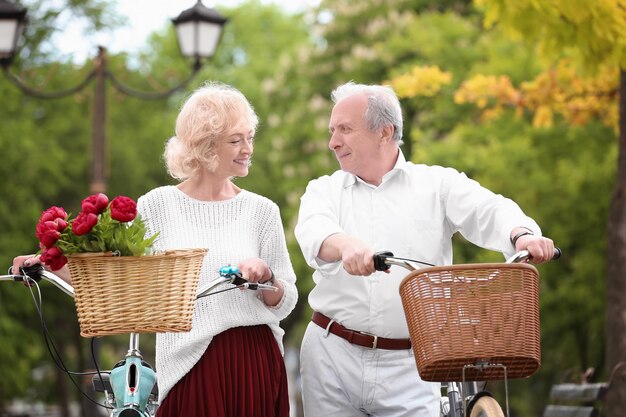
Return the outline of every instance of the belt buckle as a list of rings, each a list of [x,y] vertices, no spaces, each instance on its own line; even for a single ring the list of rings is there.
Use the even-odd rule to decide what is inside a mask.
[[[324,338],[327,338],[331,328],[332,324],[336,322],[334,319],[331,319],[327,325],[325,329],[325,331],[323,335]]]
[[[366,348],[371,349],[376,349],[377,347],[378,336],[374,334],[368,333],[369,332],[358,331],[358,333],[369,336],[373,337],[373,342],[372,346],[365,346]]]

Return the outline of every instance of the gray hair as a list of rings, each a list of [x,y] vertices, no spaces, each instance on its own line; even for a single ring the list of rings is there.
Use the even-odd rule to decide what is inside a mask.
[[[175,136],[168,140],[165,148],[164,157],[168,172],[172,177],[181,181],[190,177],[201,168],[207,168],[211,171],[216,170],[218,159],[215,153],[216,140],[226,135],[242,120],[248,121],[252,129],[256,130],[258,123],[258,117],[247,99],[240,91],[233,87],[219,82],[207,82],[191,94],[182,106],[176,121]]]
[[[397,142],[398,145],[402,145],[403,124],[402,111],[398,97],[391,87],[380,85],[374,85],[356,84],[352,81],[337,87],[332,91],[331,96],[332,101],[336,104],[343,99],[358,94],[366,94],[368,101],[367,109],[364,116],[367,126],[370,131],[377,131],[386,126],[390,125],[394,127],[393,139]]]

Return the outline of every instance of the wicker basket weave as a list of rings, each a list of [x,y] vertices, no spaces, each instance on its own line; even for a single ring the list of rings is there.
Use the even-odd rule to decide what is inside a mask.
[[[152,256],[113,256],[109,253],[86,253],[68,256],[68,262],[75,294],[75,300],[81,336],[90,337],[130,333],[186,332],[191,329],[193,311],[200,270],[207,249],[187,249],[170,251]]]
[[[538,292],[538,273],[536,268],[528,264],[516,263],[512,264],[470,264],[425,268],[412,272],[401,283],[400,292],[418,370],[423,380],[441,382],[462,381],[464,365],[497,364],[506,366],[508,378],[521,378],[531,376],[540,367],[540,346]],[[464,379],[480,381],[504,379],[504,369],[500,367],[485,367],[481,370],[467,366]]]

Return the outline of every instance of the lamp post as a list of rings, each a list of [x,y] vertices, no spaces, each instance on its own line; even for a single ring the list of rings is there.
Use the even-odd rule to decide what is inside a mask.
[[[213,56],[221,39],[222,30],[227,20],[216,11],[205,6],[198,0],[194,6],[180,13],[180,15],[172,20],[176,30],[181,55],[193,59],[191,74],[179,84],[165,91],[140,91],[123,84],[108,68],[107,63],[106,48],[99,46],[97,55],[93,60],[93,67],[83,80],[72,87],[64,90],[48,92],[31,88],[9,70],[17,49],[17,44],[26,20],[26,9],[6,0],[0,0],[0,65],[6,77],[14,83],[25,94],[44,99],[51,99],[63,97],[79,92],[93,81],[95,85],[92,106],[92,168],[90,180],[90,193],[106,192],[107,188],[106,116],[106,82],[110,81],[115,88],[123,94],[147,100],[154,100],[166,98],[186,85],[202,67],[203,59],[208,59]]]

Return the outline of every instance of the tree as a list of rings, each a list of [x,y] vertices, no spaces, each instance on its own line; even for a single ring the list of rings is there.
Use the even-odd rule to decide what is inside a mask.
[[[477,0],[476,4],[485,10],[485,25],[490,27],[496,24],[510,30],[512,34],[530,42],[537,42],[538,50],[548,59],[554,60],[562,56],[563,50],[578,59],[582,69],[602,80],[607,67],[619,68],[618,96],[619,118],[617,127],[619,132],[618,142],[617,171],[607,224],[607,276],[606,295],[607,299],[606,322],[606,365],[609,371],[618,363],[626,359],[626,275],[626,18],[626,3],[622,0],[605,0],[593,2],[574,2],[563,0],[549,2],[490,0]],[[607,395],[607,411],[610,416],[620,416],[626,408],[626,384],[618,384]],[[607,94],[601,89],[597,94]],[[573,100],[579,97],[569,97]]]
[[[626,203],[624,194],[626,187],[626,113],[625,109],[626,84],[624,73],[626,66],[626,2],[620,1],[577,2],[565,1],[539,2],[530,1],[476,0],[475,4],[485,11],[485,26],[506,33],[531,45],[536,43],[539,54],[551,68],[520,84],[518,89],[506,74],[476,75],[465,81],[455,96],[457,104],[473,103],[482,109],[482,121],[497,120],[507,108],[515,108],[519,117],[526,112],[532,113],[533,125],[537,128],[553,126],[556,116],[573,126],[593,123],[593,119],[598,119],[619,132],[616,180],[607,221],[606,341],[606,360],[607,374],[614,365],[625,359],[626,337],[626,299],[623,294],[626,289]],[[618,386],[609,393],[607,405],[610,415],[618,415],[626,406],[626,387]],[[590,344],[587,337],[578,338],[578,345]]]

